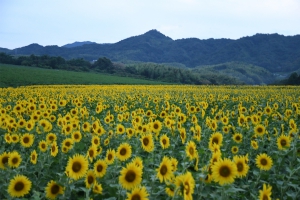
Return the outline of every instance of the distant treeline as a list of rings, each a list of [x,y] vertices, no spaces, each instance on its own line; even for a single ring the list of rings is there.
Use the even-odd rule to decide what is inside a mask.
[[[166,66],[161,64],[151,63],[142,63],[132,64],[114,63],[106,57],[102,57],[94,62],[90,62],[85,60],[81,58],[77,59],[66,60],[59,56],[57,57],[45,55],[41,56],[32,55],[28,56],[20,56],[16,57],[9,55],[5,53],[0,53],[0,63],[9,64],[20,65],[44,68],[51,69],[57,69],[75,71],[79,71],[94,72],[115,74],[124,76],[128,76],[142,78],[153,80],[157,80],[181,84],[213,84],[217,85],[222,84],[242,84],[242,83],[233,78],[227,76],[221,75],[217,75],[212,73],[203,75],[203,74],[193,72],[189,69],[185,69],[181,68]]]
[[[273,84],[280,85],[300,85],[300,73],[298,76],[297,72],[293,72],[289,77],[289,78],[279,81]]]

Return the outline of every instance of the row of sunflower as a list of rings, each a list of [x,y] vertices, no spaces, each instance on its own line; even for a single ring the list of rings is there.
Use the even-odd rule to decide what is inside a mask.
[[[14,88],[0,88],[0,173],[1,199],[25,198],[50,199],[213,199],[272,199],[298,199],[300,195],[299,179],[300,175],[300,144],[299,139],[300,95],[298,87],[205,86],[38,86]]]

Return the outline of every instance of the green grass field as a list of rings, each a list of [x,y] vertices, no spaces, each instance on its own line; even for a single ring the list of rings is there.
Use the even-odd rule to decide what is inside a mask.
[[[106,74],[100,74],[85,72],[79,72],[59,70],[47,69],[38,68],[34,67],[20,66],[4,64],[0,64],[0,87],[14,87],[30,85],[67,84],[87,84],[85,85],[94,84],[169,84],[164,82],[154,81],[129,77],[125,77],[117,76]]]

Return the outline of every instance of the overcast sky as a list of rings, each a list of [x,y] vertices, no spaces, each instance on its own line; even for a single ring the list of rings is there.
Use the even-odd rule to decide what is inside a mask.
[[[11,49],[28,45],[32,43],[37,43],[44,46],[49,45],[56,45],[60,46],[77,41],[91,41],[99,43],[114,43],[131,36],[140,35],[152,29],[156,29],[165,35],[175,39],[189,38],[193,37],[201,39],[216,38],[226,38],[237,39],[246,36],[251,36],[257,33],[277,33],[283,35],[295,35],[300,34],[300,0],[83,0],[0,0],[0,47]]]

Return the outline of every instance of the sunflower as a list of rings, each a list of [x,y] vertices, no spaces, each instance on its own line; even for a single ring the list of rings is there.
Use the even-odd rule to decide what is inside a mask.
[[[198,155],[197,152],[196,145],[193,141],[189,141],[186,146],[185,153],[186,151],[187,158],[188,156],[190,160],[191,160],[195,159]]]
[[[51,199],[56,199],[56,197],[60,194],[64,194],[64,187],[61,186],[54,181],[52,180],[49,182],[48,183],[46,187],[45,186],[46,198]]]
[[[47,142],[45,140],[41,140],[39,143],[39,147],[40,151],[45,152],[47,149]]]
[[[271,196],[272,192],[271,193],[272,187],[272,186],[264,184],[263,185],[263,190],[260,190],[259,193],[259,200],[271,200]]]
[[[102,194],[103,189],[101,184],[97,183],[97,181],[95,181],[93,188],[93,193],[98,194]]]
[[[15,133],[11,135],[11,139],[12,143],[18,143],[20,140],[20,138],[18,134]]]
[[[174,197],[175,193],[175,189],[176,188],[172,187],[172,185],[167,185],[167,187],[165,189],[166,194],[170,197]]]
[[[56,156],[58,153],[58,147],[56,141],[52,143],[51,148],[51,156],[56,157]]]
[[[4,170],[6,167],[7,164],[8,166],[8,162],[10,154],[11,153],[4,152],[0,155],[0,168]]]
[[[219,151],[215,151],[217,152],[213,152],[213,153],[210,160],[211,165],[212,165],[220,159],[221,159],[221,152]]]
[[[79,154],[75,154],[72,158],[70,157],[68,161],[68,163],[66,167],[66,172],[68,175],[70,177],[76,180],[83,177],[86,173],[88,169],[88,161],[85,156]]]
[[[231,151],[234,155],[235,154],[238,152],[239,148],[237,146],[233,146],[231,149]]]
[[[215,144],[219,145],[221,147],[222,145],[223,137],[221,133],[219,132],[215,132],[217,133],[213,133],[210,137],[209,142],[209,147],[211,151],[214,149],[213,146]]]
[[[72,133],[72,140],[75,142],[80,142],[82,138],[82,133],[81,135],[80,131],[76,131]]]
[[[122,124],[118,124],[116,129],[116,133],[119,134],[123,134],[125,132],[125,128]]]
[[[87,155],[90,161],[92,162],[94,158],[96,158],[98,154],[97,150],[97,146],[91,145],[88,150],[87,153]]]
[[[157,136],[159,134],[162,128],[162,123],[160,121],[156,120],[152,123],[151,129],[153,133],[154,132]]]
[[[256,135],[263,136],[264,135],[266,130],[265,131],[265,127],[261,124],[259,124],[255,126],[254,131]]]
[[[154,145],[153,138],[151,133],[147,133],[149,134],[143,135],[140,139],[140,140],[142,144],[142,148],[146,151],[150,153],[151,152],[154,150]]]
[[[14,151],[10,153],[9,156],[8,160],[8,164],[11,168],[15,168],[19,167],[19,164],[20,166],[22,160],[21,155],[16,151]]]
[[[91,188],[92,184],[94,184],[96,181],[96,176],[94,172],[96,171],[92,170],[88,170],[85,178],[85,182],[86,188]]]
[[[35,121],[34,120],[31,120],[27,121],[27,122],[25,126],[25,129],[28,131],[34,130],[33,129],[35,126]]]
[[[237,177],[241,178],[246,176],[249,170],[249,165],[247,164],[246,157],[242,156],[234,156],[234,158],[233,159],[236,165],[237,169]]]
[[[5,137],[5,139],[6,143],[10,144],[12,142],[12,138],[10,134],[8,133],[6,133],[4,137]]]
[[[229,184],[233,183],[235,178],[237,174],[237,168],[234,162],[227,158],[223,158],[225,159],[219,159],[217,162],[216,161],[212,167],[212,176],[215,182],[219,182],[220,185]]]
[[[194,192],[195,185],[195,181],[191,173],[189,172],[184,173],[186,174],[182,174],[176,177],[175,181],[175,185],[179,188],[179,194],[182,194],[185,200],[191,200],[193,199],[192,195]]]
[[[232,137],[235,142],[237,143],[241,143],[242,141],[243,135],[239,133],[235,133]]]
[[[160,143],[163,149],[165,149],[169,147],[170,145],[169,137],[165,134],[163,134],[160,138]]]
[[[201,130],[202,132],[201,126],[197,125],[196,124],[194,131],[195,129],[194,134],[193,138],[196,139],[199,143],[201,139]]]
[[[93,145],[98,147],[100,144],[100,138],[98,136],[94,135],[92,138],[91,142],[92,144]]]
[[[27,148],[32,146],[32,145],[34,141],[34,136],[33,134],[25,133],[25,134],[21,136],[20,141],[20,142],[22,146]]]
[[[48,144],[49,144],[57,140],[57,136],[53,133],[48,133],[46,136],[46,140]]]
[[[63,146],[67,147],[68,151],[70,149],[72,149],[73,145],[73,139],[71,138],[65,138],[62,142],[62,146]]]
[[[126,167],[123,167],[120,173],[119,180],[119,182],[124,189],[130,190],[134,188],[140,184],[142,180],[142,169],[136,166],[135,163],[131,163],[133,162],[126,164]]]
[[[218,127],[217,120],[212,120],[210,124],[210,127],[209,127],[212,131],[216,131],[216,130]]]
[[[266,106],[264,109],[264,113],[268,115],[270,115],[272,112],[272,108],[270,106]]]
[[[135,130],[132,128],[126,128],[127,137],[130,139],[135,133]]]
[[[238,118],[238,124],[239,126],[243,126],[246,122],[246,117],[244,115],[240,115]]]
[[[179,129],[178,129],[182,143],[183,144],[184,144],[187,136],[186,135],[186,129],[185,128],[181,128]]]
[[[145,187],[144,186],[142,187],[136,187],[130,192],[132,193],[127,193],[127,199],[125,200],[148,200],[148,198],[147,198],[149,195]]]
[[[18,126],[18,128],[24,128],[26,126],[26,122],[25,119],[20,119],[17,124]]]
[[[7,190],[10,196],[14,198],[15,197],[22,197],[29,193],[30,189],[31,189],[32,183],[26,176],[22,175],[17,175],[12,179],[11,179]]]
[[[106,174],[107,164],[105,161],[106,160],[97,160],[97,161],[94,165],[94,172],[96,176],[97,177],[101,178],[102,177]]]
[[[121,161],[125,161],[129,158],[131,157],[132,152],[132,148],[130,144],[126,143],[122,143],[122,145],[121,143],[119,147],[118,147],[116,155],[119,160]]]
[[[277,145],[279,150],[283,150],[289,147],[290,147],[290,143],[291,141],[289,137],[285,135],[282,134],[281,136],[277,138]]]
[[[257,167],[261,169],[261,170],[265,170],[266,171],[270,170],[273,164],[273,162],[272,158],[265,153],[263,153],[258,155],[257,154],[255,161],[256,159],[256,163]]]
[[[82,130],[85,132],[90,132],[91,128],[91,124],[89,122],[85,122],[82,126]]]
[[[158,169],[156,169],[157,173],[157,177],[159,178],[160,182],[166,181],[171,179],[171,178],[173,174],[172,168],[172,164],[170,159],[168,157],[164,156],[162,162],[161,161],[160,165]]]
[[[259,146],[258,145],[257,141],[251,140],[251,144],[252,148],[256,150],[256,148],[257,150]]]
[[[116,150],[108,149],[106,153],[106,155],[105,160],[108,165],[113,164],[115,157],[115,151]]]
[[[30,159],[30,160],[32,164],[36,164],[37,163],[37,159],[38,153],[37,155],[36,150],[34,150],[31,152]]]

